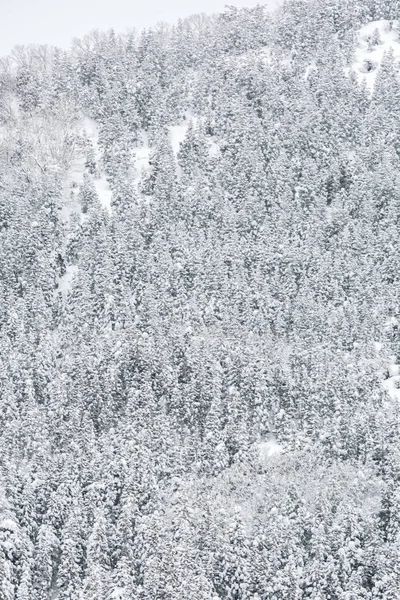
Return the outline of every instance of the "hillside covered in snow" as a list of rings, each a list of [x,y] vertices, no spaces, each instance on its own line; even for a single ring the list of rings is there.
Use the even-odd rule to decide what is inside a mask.
[[[18,47],[0,63],[0,600],[399,600],[400,586],[400,266],[400,0],[287,0],[277,10],[228,8],[215,17],[197,16],[137,33],[93,32],[73,42],[69,52],[42,46]]]

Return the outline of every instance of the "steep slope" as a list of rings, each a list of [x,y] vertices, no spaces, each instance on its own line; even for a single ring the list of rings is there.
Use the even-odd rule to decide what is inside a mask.
[[[400,530],[399,373],[400,353],[399,320],[400,90],[398,55],[398,3],[315,0],[289,0],[273,14],[261,8],[230,10],[211,18],[200,16],[138,34],[93,33],[73,44],[70,52],[35,47],[18,50],[0,64],[0,549],[0,599],[94,599],[176,600],[397,599],[400,583],[398,556]]]

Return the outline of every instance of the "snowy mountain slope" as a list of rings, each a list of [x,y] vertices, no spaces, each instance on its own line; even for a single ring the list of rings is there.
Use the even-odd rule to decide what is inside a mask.
[[[379,71],[383,56],[391,51],[395,60],[400,64],[400,49],[399,26],[399,21],[394,21],[380,20],[378,21],[373,21],[362,27],[358,33],[358,42],[352,68],[359,75],[361,79],[365,80],[369,89],[373,89],[377,74]]]
[[[111,204],[112,194],[109,183],[105,174],[99,166],[96,175],[95,173],[94,183],[101,205],[110,212],[111,209]],[[94,149],[94,156],[97,164],[101,165],[101,150],[99,146],[98,133],[98,126],[94,120],[89,118],[84,118],[82,122],[83,133],[86,135]],[[81,170],[81,178],[84,170],[84,163],[81,162],[80,166]]]
[[[400,401],[400,367],[395,361],[395,356],[394,361],[389,367],[389,377],[385,380],[384,385],[385,389],[388,393],[391,399],[395,400]]]
[[[139,33],[92,32],[67,52],[19,48],[8,63],[0,60],[0,598],[11,600],[93,600],[115,598],[122,600],[301,600],[331,599],[396,600],[400,586],[397,550],[400,538],[399,455],[400,399],[399,275],[400,127],[396,65],[382,57],[390,45],[397,61],[397,21],[389,22],[400,8],[396,0],[387,3],[320,0],[288,0],[276,15],[259,8],[238,10],[231,7],[211,18],[200,16]],[[362,73],[365,57],[373,58],[375,69]],[[343,70],[355,54],[353,77]]]

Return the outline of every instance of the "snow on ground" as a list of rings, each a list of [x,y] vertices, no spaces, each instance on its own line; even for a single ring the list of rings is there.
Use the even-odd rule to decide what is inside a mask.
[[[187,112],[185,116],[185,120],[184,124],[178,125],[169,126],[171,144],[174,152],[175,156],[178,154],[181,144],[184,140],[186,136],[190,122],[195,128],[198,122],[198,117],[189,112]]]
[[[109,211],[111,210],[111,205],[112,193],[108,182],[104,173],[99,170],[99,176],[94,181],[94,183],[101,205]],[[91,142],[95,153],[96,163],[99,164],[101,160],[101,152],[98,141],[98,127],[96,122],[92,119],[88,118],[84,118],[82,123],[84,132]]]
[[[260,462],[263,463],[269,459],[278,455],[282,453],[283,449],[281,445],[280,446],[274,436],[270,436],[265,440],[261,441],[258,445],[259,455]]]
[[[68,265],[66,268],[66,272],[59,280],[58,286],[58,290],[62,292],[63,294],[67,294],[70,290],[72,285],[72,282],[78,270],[78,265]]]
[[[389,378],[384,381],[383,384],[385,389],[392,400],[396,400],[400,401],[400,365],[396,364],[395,357],[392,357],[392,362],[389,367]]]
[[[120,587],[116,587],[111,593],[110,598],[110,600],[123,600],[124,597],[126,597],[126,592],[125,588]]]
[[[18,533],[19,529],[19,527],[17,523],[13,520],[8,518],[5,518],[0,524],[0,529],[5,530],[12,531],[10,532]]]
[[[209,153],[210,157],[215,158],[220,156],[220,148],[216,141],[214,139],[210,141],[209,149]]]
[[[352,67],[355,72],[365,79],[370,90],[373,89],[375,82],[384,54],[392,48],[395,59],[400,60],[399,20],[391,22],[384,20],[378,21],[373,21],[362,27],[358,35],[358,42]]]
[[[61,219],[66,223],[70,221],[71,214],[80,212],[81,208],[78,199],[79,186],[83,180],[83,175],[85,171],[85,158],[83,152],[76,152],[70,165],[65,177],[63,187],[63,200],[64,198],[61,214]]]
[[[272,51],[270,47],[269,46],[265,46],[257,50],[257,58],[262,61],[269,65],[272,64]]]
[[[111,211],[111,206],[112,192],[110,188],[109,184],[105,176],[103,175],[99,178],[94,180],[94,183],[101,205],[108,210]]]
[[[225,57],[225,63],[229,68],[229,65],[235,65],[240,67],[244,69],[252,67],[255,64],[262,64],[270,66],[273,64],[273,49],[269,46],[265,45],[265,46],[255,49],[246,50],[245,52],[233,56]]]
[[[88,117],[85,117],[82,122],[83,130],[88,137],[94,145],[95,152],[99,152],[98,139],[98,126],[95,120]]]
[[[387,369],[388,373],[388,377],[383,382],[383,386],[391,400],[396,400],[400,402],[400,366],[397,362],[396,356],[390,356],[391,361]],[[393,326],[397,326],[399,324],[397,318],[392,316],[386,324],[385,329],[387,334],[391,330]],[[375,342],[375,350],[378,356],[384,348],[383,344],[379,342]]]
[[[85,170],[85,155],[83,150],[76,151],[67,174],[67,182],[70,187],[72,184],[79,185],[82,183]],[[93,145],[97,160],[99,154],[97,125],[92,119],[84,118],[79,124],[77,128],[79,133],[87,136]]]
[[[68,178],[67,181],[64,185],[63,196],[63,203],[61,213],[60,215],[61,219],[64,223],[68,223],[72,214],[80,212],[80,205],[77,198],[77,189],[71,189],[70,185],[68,185]]]
[[[314,59],[306,68],[304,76],[304,77],[306,81],[309,77],[310,73],[311,73],[316,70],[316,62]]]
[[[140,182],[144,173],[149,170],[150,166],[149,161],[150,160],[151,148],[150,148],[147,134],[143,133],[140,137],[139,146],[133,150],[133,158],[135,170],[135,179],[136,183]]]
[[[86,170],[85,163],[85,154],[83,150],[77,151],[71,164],[67,174],[64,194],[65,202],[63,207],[62,216],[65,221],[68,221],[72,212],[80,212],[81,208],[77,199],[79,188],[83,181],[83,176]],[[85,118],[80,123],[79,130],[82,134],[87,136],[93,146],[97,165],[100,161],[101,157],[101,152],[98,142],[98,127],[95,121],[89,118]],[[99,170],[99,176],[93,180],[101,205],[106,209],[111,210],[111,203],[112,193],[108,182],[104,173]]]
[[[194,128],[198,125],[200,118],[192,113],[188,112],[185,118],[186,119],[184,124],[171,126],[169,127],[171,144],[175,157],[179,152],[180,146],[186,137],[190,122]],[[207,139],[209,146],[209,157],[216,158],[220,156],[220,147],[213,137]]]
[[[184,141],[188,129],[188,125],[177,125],[175,126],[170,126],[170,138],[172,147],[175,155],[177,155],[179,151],[181,143]]]
[[[355,150],[351,150],[346,153],[347,157],[350,162],[354,162],[356,160],[357,156],[357,154]]]
[[[75,149],[74,155],[66,175],[64,182],[64,201],[61,214],[61,219],[68,224],[72,213],[81,213],[81,207],[78,199],[79,187],[82,183],[84,174],[86,169],[85,164],[85,152],[81,147]],[[97,161],[100,152],[98,146],[98,136],[97,125],[92,119],[84,118],[76,128],[77,132],[87,136],[93,145]]]

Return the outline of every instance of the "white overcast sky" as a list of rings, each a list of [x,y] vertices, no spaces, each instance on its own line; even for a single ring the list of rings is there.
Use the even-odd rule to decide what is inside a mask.
[[[173,22],[178,18],[201,12],[210,13],[221,11],[226,4],[240,7],[271,3],[273,0],[108,0],[0,0],[0,55],[6,54],[17,44],[40,43],[68,47],[72,37],[79,37],[93,29],[108,29],[112,27],[118,31],[124,31],[130,28],[143,28],[162,20]]]

